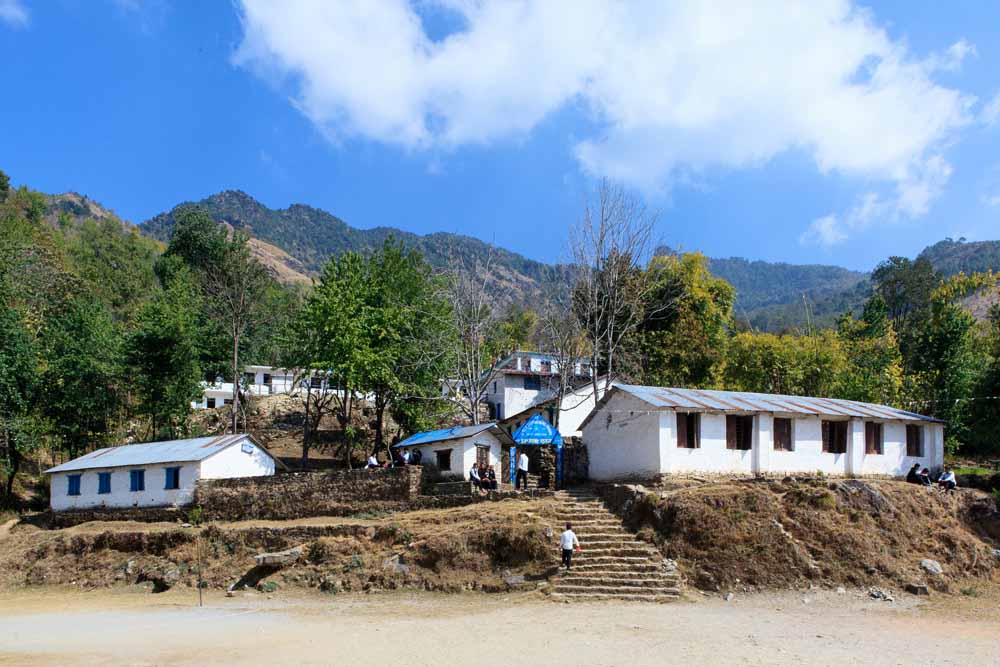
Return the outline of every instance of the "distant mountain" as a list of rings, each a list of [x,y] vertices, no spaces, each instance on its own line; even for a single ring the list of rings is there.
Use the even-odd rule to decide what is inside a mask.
[[[348,250],[363,251],[375,248],[391,236],[422,252],[433,267],[445,268],[453,258],[476,262],[484,268],[488,259],[495,279],[496,295],[500,302],[529,304],[544,300],[549,295],[565,289],[569,272],[565,266],[551,265],[529,259],[509,251],[493,248],[478,239],[449,233],[437,233],[423,236],[389,227],[379,227],[365,230],[354,228],[330,213],[307,205],[294,204],[284,209],[270,209],[242,191],[224,191],[195,203],[205,209],[215,219],[283,251],[300,263],[302,276],[316,276],[328,258]],[[141,225],[143,233],[163,241],[169,240],[174,221],[174,214],[182,204],[168,212],[160,214]]]
[[[567,266],[545,264],[506,250],[494,248],[473,237],[446,233],[419,235],[389,227],[357,229],[324,210],[296,203],[284,209],[270,209],[242,191],[225,191],[194,203],[206,209],[215,220],[250,234],[255,253],[285,283],[305,282],[316,276],[328,258],[348,250],[365,251],[377,247],[390,235],[421,251],[432,265],[443,270],[455,258],[484,267],[489,257],[498,302],[536,306],[553,294],[566,291],[571,273]],[[869,274],[831,265],[777,263],[733,257],[709,259],[710,271],[730,282],[737,289],[736,318],[758,330],[773,331],[829,326],[845,311],[858,311],[871,292]],[[921,252],[946,276],[961,271],[1000,270],[1000,241],[968,242],[946,239]],[[174,223],[173,215],[182,204],[141,224],[141,233],[168,242]],[[73,212],[97,205],[77,195],[58,204],[62,209]],[[674,252],[665,246],[656,253]]]
[[[962,272],[967,273],[989,271],[1000,272],[1000,241],[984,241],[968,242],[963,239],[956,241],[948,238],[924,249],[919,256],[928,259],[938,271],[945,275],[952,275]]]

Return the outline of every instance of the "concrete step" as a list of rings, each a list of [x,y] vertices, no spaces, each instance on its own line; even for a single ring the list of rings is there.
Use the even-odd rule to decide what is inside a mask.
[[[603,586],[622,587],[655,588],[676,588],[679,580],[675,578],[653,578],[643,579],[612,577],[596,577],[578,576],[571,572],[570,574],[562,577],[556,585],[560,590],[564,586],[576,586],[599,587]]]
[[[589,601],[625,601],[648,602],[670,602],[679,599],[679,594],[668,595],[648,594],[623,594],[579,593],[553,593],[551,598],[556,601],[584,602]]]
[[[600,557],[588,561],[574,558],[572,572],[588,573],[593,572],[614,572],[624,576],[626,572],[631,576],[636,575],[644,575],[662,571],[662,565],[649,559],[639,559],[623,562],[613,558]]]
[[[623,569],[593,566],[588,569],[574,563],[573,569],[568,573],[559,574],[560,580],[567,580],[571,578],[604,578],[637,580],[660,579],[680,580],[680,575],[674,572],[668,572],[661,569]]]
[[[645,547],[632,547],[626,546],[604,547],[598,547],[588,548],[585,544],[583,548],[579,553],[574,555],[574,558],[581,558],[608,556],[633,557],[638,557],[647,559],[656,555],[651,548]]]
[[[591,551],[602,549],[640,549],[646,552],[652,553],[648,544],[637,540],[624,537],[616,539],[614,538],[597,540],[578,535],[581,546],[584,550]]]
[[[622,595],[646,594],[665,595],[680,595],[679,588],[662,586],[658,587],[622,586],[596,586],[563,584],[559,583],[554,587],[553,592],[557,593],[568,594],[576,593]]]
[[[590,532],[575,531],[578,538],[581,542],[586,541],[590,543],[600,541],[618,541],[625,540],[641,544],[648,544],[640,540],[636,540],[632,535],[624,533],[620,534],[615,534],[605,531],[588,533]]]

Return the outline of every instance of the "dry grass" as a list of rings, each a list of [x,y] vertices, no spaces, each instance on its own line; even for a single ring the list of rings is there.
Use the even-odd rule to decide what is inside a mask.
[[[529,577],[542,576],[555,562],[555,549],[543,516],[549,501],[508,501],[451,509],[415,511],[372,520],[321,518],[282,522],[244,522],[209,525],[200,530],[169,524],[146,524],[130,522],[96,522],[62,530],[44,530],[29,526],[17,526],[0,540],[0,591],[26,586],[70,584],[90,589],[175,576],[179,586],[195,586],[200,562],[204,580],[213,588],[227,588],[254,567],[254,555],[304,545],[305,558],[276,572],[263,572],[263,579],[281,587],[309,587],[331,592],[378,589],[417,588],[432,590],[507,590],[501,575],[507,569]]]
[[[648,493],[628,510],[628,521],[659,546],[666,556],[678,559],[692,582],[707,591],[734,588],[788,588],[806,583],[863,585],[882,584],[901,586],[909,582],[925,582],[937,589],[957,592],[957,583],[967,577],[986,582],[997,576],[997,560],[992,554],[993,545],[969,521],[967,503],[984,499],[973,490],[951,496],[898,482],[844,482],[823,480],[710,483],[663,493]],[[944,576],[930,577],[919,568],[923,558],[937,559],[944,567]]]

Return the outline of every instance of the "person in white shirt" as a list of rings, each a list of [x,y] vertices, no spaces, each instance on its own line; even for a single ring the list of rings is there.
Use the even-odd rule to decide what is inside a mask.
[[[519,489],[522,481],[524,490],[527,490],[528,486],[527,480],[529,461],[527,454],[523,451],[518,456],[516,477],[515,484],[515,489]]]
[[[945,469],[945,470],[938,480],[938,486],[946,491],[953,491],[957,486],[957,480],[953,471],[949,469]]]
[[[478,468],[477,464],[474,463],[470,469],[469,474],[469,479],[474,485],[477,489],[482,490],[482,480]]]
[[[367,468],[371,469],[379,467],[379,463],[376,455],[373,453],[367,458]]]
[[[565,531],[561,533],[560,540],[560,545],[562,552],[562,564],[568,572],[571,568],[571,561],[574,550],[580,550],[580,545],[577,537],[572,528],[571,523],[567,523]]]

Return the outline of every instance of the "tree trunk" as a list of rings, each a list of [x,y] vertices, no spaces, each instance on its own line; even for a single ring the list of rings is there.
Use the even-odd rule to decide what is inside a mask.
[[[312,428],[310,420],[310,412],[312,393],[311,386],[307,386],[306,391],[305,413],[301,462],[301,469],[307,470],[308,459],[311,442]]]
[[[351,429],[352,407],[353,393],[349,386],[345,386],[345,395],[343,404],[344,408],[343,424],[342,427],[345,434],[346,468],[349,470],[353,469],[352,461],[353,445],[354,447],[353,436],[353,429]]]
[[[233,338],[232,363],[233,377],[233,396],[231,406],[231,426],[233,435],[238,432],[239,387],[240,375],[238,366],[239,350],[239,334],[234,331]]]
[[[384,414],[387,402],[383,394],[380,392],[375,394],[375,440],[373,449],[373,453],[379,451],[384,445],[383,427],[384,419]]]
[[[5,493],[5,503],[9,508],[14,509],[16,505],[13,493],[13,487],[16,476],[19,471],[21,461],[21,457],[15,445],[12,444],[9,434],[7,435],[8,447],[8,456],[10,464],[10,468],[6,482]]]

